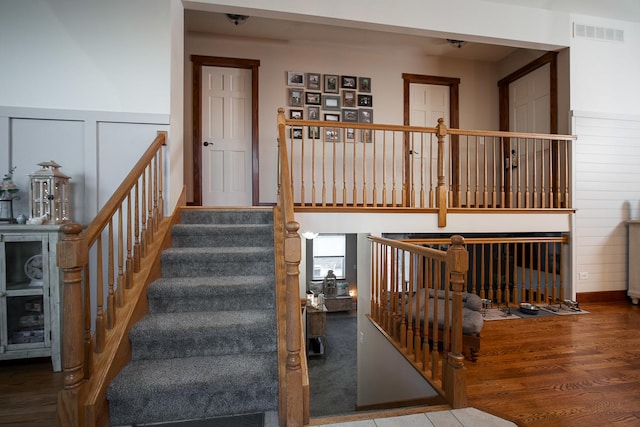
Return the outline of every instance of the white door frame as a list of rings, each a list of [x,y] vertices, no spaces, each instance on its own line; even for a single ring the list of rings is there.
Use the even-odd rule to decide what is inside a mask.
[[[192,206],[202,206],[202,146],[201,123],[202,93],[202,67],[209,66],[250,69],[252,85],[251,91],[252,103],[251,110],[252,130],[251,135],[252,157],[252,206],[259,205],[259,165],[258,110],[258,69],[260,64],[260,60],[255,60],[192,55],[191,59],[193,66],[192,89],[192,109],[193,125],[192,136],[193,158],[193,199]]]

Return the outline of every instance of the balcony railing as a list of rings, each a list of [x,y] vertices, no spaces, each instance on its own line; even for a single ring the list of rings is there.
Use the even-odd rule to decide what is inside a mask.
[[[448,129],[441,119],[433,128],[365,123],[335,122],[304,120],[286,120],[283,109],[279,109],[280,120],[285,126],[285,141],[289,158],[291,185],[296,208],[421,209],[439,213],[439,226],[446,226],[446,214],[449,209],[570,209],[572,192],[570,175],[574,136]]]

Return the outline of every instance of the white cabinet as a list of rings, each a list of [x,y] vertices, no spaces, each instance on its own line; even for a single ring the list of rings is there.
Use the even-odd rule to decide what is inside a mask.
[[[37,357],[51,357],[54,371],[61,371],[61,322],[60,309],[61,305],[60,276],[56,263],[56,247],[59,235],[60,225],[1,225],[0,230],[0,360]]]
[[[638,304],[640,297],[640,221],[628,221],[628,284],[628,295],[634,304]]]

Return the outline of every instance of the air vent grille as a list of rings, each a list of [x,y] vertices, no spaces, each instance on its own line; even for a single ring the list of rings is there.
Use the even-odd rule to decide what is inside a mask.
[[[619,29],[602,27],[580,24],[574,24],[574,37],[579,37],[597,40],[615,42],[624,42],[624,30]]]

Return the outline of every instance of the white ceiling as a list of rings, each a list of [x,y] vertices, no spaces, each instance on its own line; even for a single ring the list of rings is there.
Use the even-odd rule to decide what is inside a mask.
[[[412,49],[427,55],[452,57],[488,61],[498,61],[512,52],[517,48],[469,42],[460,48],[451,46],[444,38],[437,38],[389,32],[367,30],[322,24],[284,20],[252,16],[244,23],[236,26],[222,13],[189,10],[185,10],[185,31],[205,33],[228,37],[252,39],[267,39],[280,42],[293,43],[340,44],[345,46],[374,47],[378,49]]]
[[[213,34],[218,36],[262,40],[267,39],[283,43],[304,43],[327,44],[380,49],[412,49],[425,55],[442,56],[494,62],[500,60],[517,49],[512,47],[469,42],[460,48],[451,46],[446,40],[445,36],[439,38],[422,35],[403,34],[398,30],[381,31],[366,29],[350,28],[344,24],[334,25],[252,16],[244,23],[236,26],[228,20],[224,13],[198,10],[185,10],[185,31]],[[597,16],[613,19],[640,22],[640,0],[486,0],[491,2]]]

